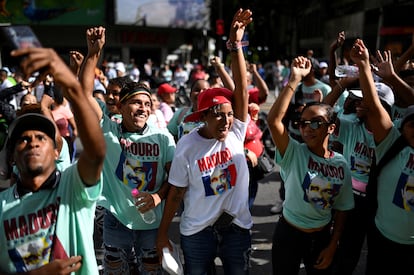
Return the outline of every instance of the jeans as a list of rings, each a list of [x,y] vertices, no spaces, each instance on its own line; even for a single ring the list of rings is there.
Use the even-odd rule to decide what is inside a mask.
[[[105,251],[104,258],[104,274],[155,274],[162,274],[162,270],[156,250],[156,244],[157,230],[132,230],[126,227],[121,223],[108,211],[106,211],[104,221],[103,238]]]
[[[222,230],[217,230],[210,226],[197,233],[190,236],[185,236],[181,235],[181,246],[183,250],[185,263],[185,274],[190,275],[195,275],[214,274],[214,259],[218,256],[221,260],[223,264],[224,274],[231,275],[249,274],[251,246],[251,239],[249,230],[241,228],[234,224]]]
[[[317,274],[330,274],[330,268],[320,270],[313,268],[317,258],[322,250],[327,247],[330,241],[330,226],[327,226],[320,231],[309,233],[304,232],[292,226],[281,216],[276,226],[273,238],[272,256],[273,272],[274,275],[289,275],[298,274],[299,272],[301,262],[303,261],[306,270],[306,274],[310,275]]]

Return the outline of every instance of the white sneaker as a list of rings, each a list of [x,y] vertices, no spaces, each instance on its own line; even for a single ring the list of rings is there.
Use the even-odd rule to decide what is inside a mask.
[[[283,206],[283,202],[276,202],[276,203],[270,210],[271,213],[273,214],[277,214],[282,212]]]

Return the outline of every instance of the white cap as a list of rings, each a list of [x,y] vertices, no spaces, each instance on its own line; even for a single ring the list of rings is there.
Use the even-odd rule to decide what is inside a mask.
[[[12,75],[10,69],[7,67],[2,67],[0,70],[2,70],[6,72],[7,74],[7,76],[11,76]]]
[[[126,70],[125,66],[123,62],[117,62],[115,65],[115,70],[119,71],[123,73],[127,72],[126,71]]]
[[[325,62],[323,61],[319,63],[319,68],[328,68],[328,64]]]
[[[391,88],[387,85],[381,82],[376,82],[375,84],[377,93],[379,98],[386,103],[391,107],[393,106],[395,100],[394,98],[394,94]],[[354,90],[349,90],[349,93],[359,98],[363,98],[363,95],[362,90],[358,89]]]
[[[94,82],[94,91],[99,90],[104,92],[102,93],[106,93],[106,89],[104,85],[97,79],[95,79]]]

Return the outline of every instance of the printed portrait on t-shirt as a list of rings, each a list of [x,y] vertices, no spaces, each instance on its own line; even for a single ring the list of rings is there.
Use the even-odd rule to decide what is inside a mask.
[[[203,176],[202,179],[205,191],[205,196],[219,195],[231,189],[235,185],[236,179],[236,171],[233,164],[225,168],[215,167],[213,173],[208,175]]]
[[[370,161],[369,163],[366,159],[358,158],[360,157],[351,156],[351,161],[350,165],[351,171],[361,175],[368,175],[370,170],[371,165]]]
[[[414,176],[410,176],[406,174],[402,173],[400,177],[394,194],[393,203],[399,207],[404,209],[408,211],[414,211]]]
[[[327,179],[317,176],[311,178],[308,173],[305,177],[302,187],[304,191],[304,200],[312,204],[315,208],[323,210],[330,209],[332,206],[334,198],[339,191],[340,185],[334,184]]]
[[[121,157],[116,170],[116,174],[119,179],[125,184],[132,188],[136,188],[141,191],[153,191],[156,183],[157,166],[157,162],[146,162],[136,159],[130,157],[126,158],[125,154],[121,154]]]
[[[16,247],[9,251],[9,255],[12,261],[14,262],[17,272],[22,272],[35,269],[49,263],[49,261],[51,250],[51,240],[45,237],[41,237],[28,242]]]

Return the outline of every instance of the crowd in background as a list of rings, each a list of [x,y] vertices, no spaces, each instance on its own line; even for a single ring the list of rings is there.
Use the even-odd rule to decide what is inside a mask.
[[[400,57],[395,56],[388,50],[370,53],[362,40],[356,39],[348,57],[338,55],[346,38],[344,30],[330,44],[329,58],[317,58],[311,50],[290,60],[277,60],[267,67],[246,61],[240,43],[244,29],[251,21],[251,11],[236,12],[230,31],[229,63],[225,65],[219,57],[213,56],[208,64],[171,62],[156,65],[150,58],[140,65],[135,58],[128,62],[101,60],[101,53],[105,43],[105,29],[101,27],[87,30],[88,53],[71,51],[69,68],[82,86],[88,106],[99,119],[106,143],[106,155],[102,165],[102,198],[96,200],[94,237],[95,253],[104,255],[99,263],[106,274],[139,274],[161,273],[160,251],[164,247],[173,247],[168,241],[168,227],[176,213],[181,214],[181,245],[184,251],[186,274],[203,274],[212,270],[215,256],[222,258],[226,274],[248,274],[252,221],[250,213],[259,187],[258,182],[278,164],[282,181],[280,192],[281,199],[269,211],[280,216],[274,233],[272,259],[274,274],[298,274],[302,262],[309,274],[352,274],[358,262],[364,241],[368,240],[367,274],[403,274],[411,270],[409,264],[414,255],[414,166],[412,162],[414,154],[414,41]],[[34,73],[28,79],[22,70],[4,66],[0,70],[0,145],[4,150],[8,149],[9,128],[17,118],[34,110],[43,114],[47,109],[60,137],[56,167],[63,170],[78,161],[76,142],[85,126],[80,131],[78,114],[74,111],[80,103],[67,96],[67,88],[78,90],[51,74]],[[1,189],[8,190],[21,183],[19,167],[12,162],[3,161],[0,165]],[[137,213],[136,203],[130,194],[132,186],[142,191],[140,214],[151,210],[156,212],[156,223],[147,225]],[[267,117],[261,117],[260,105],[267,101],[271,89],[275,99]],[[271,137],[271,146],[265,141],[266,131]]]

